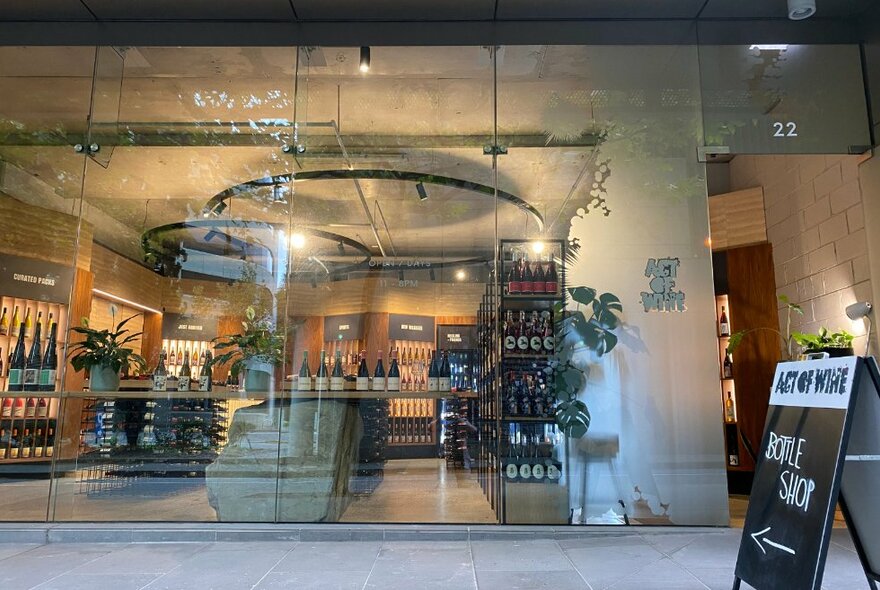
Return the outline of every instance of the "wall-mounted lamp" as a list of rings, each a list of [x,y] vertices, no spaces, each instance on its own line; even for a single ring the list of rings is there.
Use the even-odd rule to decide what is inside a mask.
[[[416,184],[416,189],[418,193],[419,201],[423,201],[429,198],[425,188],[424,183],[420,182]]]
[[[865,301],[855,303],[848,306],[845,311],[848,318],[853,321],[864,319],[868,322],[868,326],[866,340],[865,357],[869,353],[872,325],[871,316],[873,305],[869,302]]]
[[[371,63],[370,46],[361,46],[360,49],[360,65],[359,67],[361,72],[366,73],[370,70]]]

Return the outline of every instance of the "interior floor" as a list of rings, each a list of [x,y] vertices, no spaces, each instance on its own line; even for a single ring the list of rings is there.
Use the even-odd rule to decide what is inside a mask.
[[[342,522],[376,523],[458,523],[491,524],[497,522],[495,515],[478,482],[476,473],[471,470],[449,467],[444,459],[402,459],[386,461],[383,480],[372,494],[355,498],[342,517]]]

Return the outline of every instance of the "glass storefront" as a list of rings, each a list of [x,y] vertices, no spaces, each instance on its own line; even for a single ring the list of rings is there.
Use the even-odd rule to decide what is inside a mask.
[[[38,521],[354,522],[727,525],[728,510],[706,181],[698,149],[708,145],[741,153],[800,151],[843,153],[870,143],[857,47],[570,46],[478,47],[0,47],[0,299],[0,391],[0,520]],[[815,80],[817,69],[835,80],[805,101],[804,80]],[[134,358],[100,344],[115,338]]]

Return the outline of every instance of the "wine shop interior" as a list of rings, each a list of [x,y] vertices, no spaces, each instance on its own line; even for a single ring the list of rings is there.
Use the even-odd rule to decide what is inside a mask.
[[[761,48],[670,46],[648,47],[536,46],[475,47],[0,47],[0,460],[0,520],[111,521],[729,525],[744,513],[775,364],[787,351],[787,318],[800,331],[847,330],[862,347],[866,331],[841,315],[846,304],[870,298],[866,252],[824,245],[864,235],[861,196],[847,193],[867,157],[847,154],[850,146],[869,143],[857,46]],[[832,138],[821,129],[780,141],[760,136],[769,100],[783,93],[786,112],[805,124],[820,111],[836,125]],[[809,68],[821,68],[828,93],[807,99],[796,91]],[[695,148],[727,141],[730,150],[706,159]],[[718,79],[718,63],[741,75]],[[816,238],[809,250],[796,232]]]

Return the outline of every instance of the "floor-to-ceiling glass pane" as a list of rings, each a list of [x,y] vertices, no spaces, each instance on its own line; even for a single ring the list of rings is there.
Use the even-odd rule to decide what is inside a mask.
[[[291,420],[282,427],[278,521],[406,522],[496,523],[494,488],[480,468],[481,422],[477,393],[478,311],[490,285],[496,243],[493,174],[493,51],[482,47],[319,47],[301,51],[297,103],[298,147],[295,158],[289,316],[292,330]],[[497,207],[517,211],[520,205],[506,201]]]
[[[571,522],[577,524],[726,524],[728,513],[722,439],[719,371],[713,325],[714,308],[704,168],[696,156],[702,138],[699,72],[696,47],[507,46],[498,52],[498,136],[507,153],[499,158],[497,188],[525,200],[533,210],[505,217],[499,209],[502,271],[499,304],[503,334],[500,393],[502,424],[499,461],[502,471],[501,500],[505,522]]]
[[[4,505],[0,520],[46,520],[51,466],[57,455],[59,426],[63,417],[60,393],[67,383],[64,368],[64,346],[68,319],[76,308],[70,297],[72,287],[88,269],[88,260],[77,249],[84,156],[73,148],[86,140],[95,50],[88,47],[4,47],[0,49],[0,217],[3,226],[0,241],[0,401],[0,504]]]
[[[78,342],[114,337],[127,352],[109,364],[85,357],[78,387],[70,387],[58,462],[53,518],[60,520],[274,521],[279,428],[286,414],[280,391],[286,370],[285,339],[292,159],[282,149],[293,142],[295,49],[291,48],[235,48],[103,47],[98,50],[88,163],[85,173],[80,258],[87,252],[86,280],[74,294],[77,313],[70,323],[111,335],[75,333],[70,338]]]

